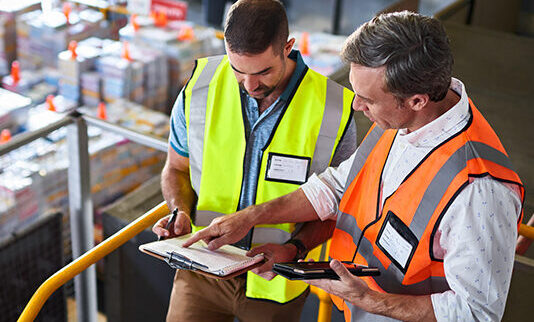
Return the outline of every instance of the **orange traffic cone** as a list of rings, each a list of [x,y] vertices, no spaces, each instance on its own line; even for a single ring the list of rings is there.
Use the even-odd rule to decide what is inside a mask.
[[[194,35],[194,31],[192,27],[188,25],[183,25],[185,26],[182,26],[178,35],[178,40],[183,41],[189,40],[193,40],[195,36]]]
[[[11,138],[11,133],[9,129],[3,129],[0,134],[0,144],[3,144],[8,142]]]
[[[155,19],[155,25],[158,27],[165,27],[167,24],[167,16],[165,12],[163,11],[158,11],[160,12],[156,12]]]
[[[134,30],[134,31],[138,31],[140,27],[137,21],[137,14],[132,14],[130,18],[130,23],[131,23]]]
[[[129,44],[129,42],[128,41],[124,41],[122,45],[122,52],[121,56],[124,60],[125,59],[129,61],[132,61],[132,59],[130,55]]]
[[[107,119],[107,115],[106,106],[104,102],[100,102],[97,108],[97,117],[103,120],[105,120]]]
[[[54,99],[54,95],[48,95],[46,98],[47,109],[50,111],[55,112],[57,112],[57,110],[53,101]]]
[[[299,43],[299,50],[302,55],[306,56],[310,56],[309,43],[309,33],[307,32],[303,32]]]
[[[77,58],[77,55],[76,51],[77,47],[77,42],[74,40],[70,41],[70,42],[68,46],[68,50],[71,52],[71,59],[74,60]]]
[[[16,85],[20,80],[20,66],[18,62],[19,61],[13,61],[11,65],[11,75],[13,83],[13,85]]]
[[[64,2],[63,7],[63,12],[67,20],[67,23],[70,23],[69,17],[72,10],[71,4],[68,2]]]

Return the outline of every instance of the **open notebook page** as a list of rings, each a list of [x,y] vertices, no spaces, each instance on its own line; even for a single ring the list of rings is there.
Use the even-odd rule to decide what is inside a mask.
[[[178,237],[141,245],[140,249],[153,252],[164,257],[168,257],[168,252],[174,252],[184,256],[200,264],[207,266],[209,269],[203,269],[203,271],[220,276],[225,276],[259,262],[264,259],[262,253],[254,257],[249,257],[245,255],[247,251],[230,245],[225,245],[214,251],[209,250],[204,242],[200,241],[187,248],[180,247],[192,234],[189,234]]]

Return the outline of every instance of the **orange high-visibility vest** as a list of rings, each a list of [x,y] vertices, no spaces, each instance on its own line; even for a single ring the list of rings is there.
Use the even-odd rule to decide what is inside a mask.
[[[493,129],[470,101],[471,118],[466,127],[432,150],[403,181],[395,192],[385,200],[381,211],[379,211],[382,172],[396,135],[396,130],[382,130],[374,124],[360,146],[347,181],[345,192],[340,203],[337,223],[330,249],[330,257],[341,260],[352,260],[356,252],[355,263],[379,267],[381,276],[362,278],[371,289],[382,292],[401,294],[422,295],[443,292],[450,289],[444,274],[443,259],[433,253],[434,236],[444,215],[451,204],[472,178],[490,176],[496,180],[517,185],[521,200],[524,200],[524,188],[519,177],[513,169],[507,154]],[[392,255],[387,250],[385,239],[392,241],[395,234],[401,235],[406,242],[403,255]],[[339,309],[344,310],[345,316],[349,321],[352,305],[332,295],[334,302]],[[521,223],[523,210],[517,224]]]

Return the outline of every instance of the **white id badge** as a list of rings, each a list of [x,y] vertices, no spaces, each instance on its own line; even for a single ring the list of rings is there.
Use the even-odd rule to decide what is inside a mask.
[[[269,153],[266,174],[265,180],[270,181],[284,182],[285,183],[301,184],[306,183],[310,166],[311,158],[307,157],[303,157],[273,153]]]
[[[407,266],[413,255],[418,244],[418,240],[410,230],[393,212],[389,211],[384,224],[377,239],[377,244],[382,251],[404,272],[406,272]]]

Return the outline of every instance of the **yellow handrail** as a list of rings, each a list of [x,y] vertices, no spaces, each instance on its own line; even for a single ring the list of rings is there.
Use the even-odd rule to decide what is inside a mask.
[[[101,243],[61,269],[49,278],[39,287],[30,300],[18,320],[19,321],[33,321],[50,295],[56,290],[68,281],[81,272],[125,243],[146,228],[151,226],[158,220],[169,213],[169,209],[164,201],[134,221]]]
[[[331,322],[331,317],[333,304],[329,294],[325,291],[321,289],[314,286],[310,286],[310,291],[317,296],[319,300],[319,304],[317,322]]]
[[[164,201],[116,233],[63,268],[50,277],[39,287],[30,300],[18,320],[19,321],[33,321],[50,295],[56,290],[72,278],[116,249],[164,216],[169,213],[169,209]],[[322,290],[312,286],[310,291],[317,295],[320,302],[317,322],[327,322],[331,320],[332,304],[329,294]],[[530,239],[534,239],[534,227],[521,224],[519,230],[519,234],[525,236]]]
[[[534,227],[526,225],[527,224],[521,224],[519,228],[519,234],[528,238],[534,240]]]

